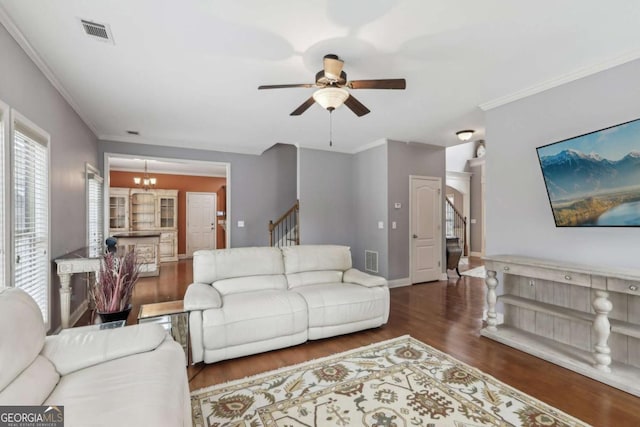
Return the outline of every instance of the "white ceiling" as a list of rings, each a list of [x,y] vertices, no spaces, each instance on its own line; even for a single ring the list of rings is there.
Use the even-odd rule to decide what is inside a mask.
[[[541,0],[535,1],[479,0],[179,0],[0,0],[0,19],[37,61],[41,60],[50,78],[100,139],[240,152],[258,153],[278,142],[328,150],[329,114],[316,104],[299,118],[288,114],[310,96],[314,89],[256,90],[260,84],[312,83],[326,53],[335,53],[344,59],[348,79],[407,78],[407,90],[356,90],[353,94],[372,111],[360,119],[343,106],[333,114],[333,151],[354,152],[383,138],[443,145],[457,144],[454,132],[467,127],[478,131],[473,139],[484,138],[483,113],[479,106],[493,106],[637,58],[640,53],[640,0]],[[116,44],[97,41],[83,34],[79,18],[109,24]],[[140,136],[127,135],[126,130],[140,131]]]

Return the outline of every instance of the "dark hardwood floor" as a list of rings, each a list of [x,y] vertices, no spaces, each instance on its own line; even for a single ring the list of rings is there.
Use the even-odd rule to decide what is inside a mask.
[[[450,280],[391,289],[391,309],[389,323],[383,327],[328,339],[313,341],[294,347],[207,365],[201,363],[187,368],[192,390],[248,376],[407,334],[495,377],[501,381],[595,426],[640,426],[640,399],[634,396],[480,336],[481,320],[486,288],[482,279],[465,277],[458,279],[454,271],[449,271]],[[141,279],[136,286],[133,299],[133,309],[128,322],[134,325],[140,304],[181,299],[192,278],[191,260],[162,264],[160,277]],[[480,260],[472,259],[469,269],[480,264]],[[89,316],[85,316],[79,323],[86,323]]]

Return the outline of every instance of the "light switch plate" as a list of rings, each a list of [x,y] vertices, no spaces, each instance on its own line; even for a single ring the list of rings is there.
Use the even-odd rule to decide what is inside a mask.
[[[378,221],[378,228],[380,229],[384,229],[384,225],[383,221]]]
[[[397,202],[394,205],[395,209],[400,209],[401,207],[401,203]]]
[[[396,229],[397,228],[397,224],[394,220],[392,223],[392,229]]]
[[[237,221],[237,226],[238,228],[242,228],[245,227],[245,222],[241,220]]]

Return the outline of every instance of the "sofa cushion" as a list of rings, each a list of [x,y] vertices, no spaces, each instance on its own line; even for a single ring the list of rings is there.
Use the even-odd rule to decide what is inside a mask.
[[[185,407],[187,381],[185,373],[184,350],[168,336],[167,338],[155,351],[143,353],[117,359],[74,372],[62,377],[57,387],[44,403],[46,405],[64,405],[65,413],[65,426],[185,426]]]
[[[287,290],[287,280],[283,274],[279,274],[277,275],[264,275],[232,278],[219,280],[213,283],[213,287],[222,295],[232,294],[233,293],[269,290]]]
[[[334,271],[310,271],[288,274],[286,276],[289,289],[297,288],[298,287],[318,284],[342,282],[343,278],[343,272],[339,270]]]
[[[284,268],[282,256],[280,249],[273,247],[248,247],[242,248],[211,250],[201,250],[194,252],[193,263],[193,276],[194,282],[199,283],[211,284],[216,281],[229,278],[249,276],[284,274]]]
[[[41,405],[55,387],[59,380],[60,376],[51,362],[43,356],[37,356],[35,360],[4,389],[0,393],[0,405]]]
[[[222,308],[206,310],[202,313],[203,344],[205,349],[215,349],[261,341],[299,333],[307,329],[307,307],[303,298],[295,292],[270,290],[245,293],[230,294],[224,297]]]
[[[10,383],[24,370],[33,363],[43,347],[46,333],[41,312],[34,300],[23,290],[16,288],[4,288],[0,292],[0,390],[4,389]]]
[[[349,283],[335,283],[333,284],[322,284],[310,286],[298,287],[294,291],[302,296],[308,305],[309,328],[345,324],[366,320],[384,315],[386,311],[388,289],[384,287],[371,288]]]
[[[328,245],[302,245],[298,246],[291,246],[282,248],[282,252],[284,260],[284,265],[285,273],[289,274],[310,271],[335,270],[345,271],[352,267],[352,263],[350,250],[348,246]]]

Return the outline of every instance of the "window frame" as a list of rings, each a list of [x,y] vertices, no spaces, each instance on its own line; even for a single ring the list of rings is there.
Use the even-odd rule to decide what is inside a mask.
[[[11,216],[9,206],[11,206],[11,192],[9,191],[11,179],[11,166],[9,152],[7,148],[11,146],[9,143],[11,140],[11,117],[9,105],[0,100],[0,240],[0,289],[10,286],[11,268],[10,269],[11,237]]]
[[[105,182],[98,169],[88,162],[85,165],[85,184],[86,206],[86,243],[87,247],[91,247],[96,246],[91,243],[91,194],[90,181],[94,180],[99,182],[102,188],[102,190],[97,202],[98,202],[97,210],[98,214],[102,216],[102,223],[96,225],[99,232],[102,236],[100,240],[100,243],[97,248],[99,254],[103,246],[105,237],[104,232],[105,225],[104,206]]]
[[[10,126],[9,163],[10,167],[5,176],[8,174],[10,179],[7,193],[9,193],[9,200],[13,201],[14,195],[15,181],[14,177],[15,143],[15,134],[17,126],[24,128],[36,137],[41,144],[45,147],[46,151],[45,159],[47,167],[47,221],[46,254],[49,266],[46,270],[46,285],[45,293],[47,297],[47,318],[43,317],[45,325],[45,329],[49,330],[51,326],[52,308],[51,279],[51,270],[50,266],[51,260],[51,192],[51,135],[12,107],[10,110]],[[16,226],[15,207],[10,208],[10,233],[9,235],[11,244],[8,258],[10,269],[10,276],[11,280],[9,283],[11,287],[15,287],[15,263],[14,263],[16,251],[15,226]]]

